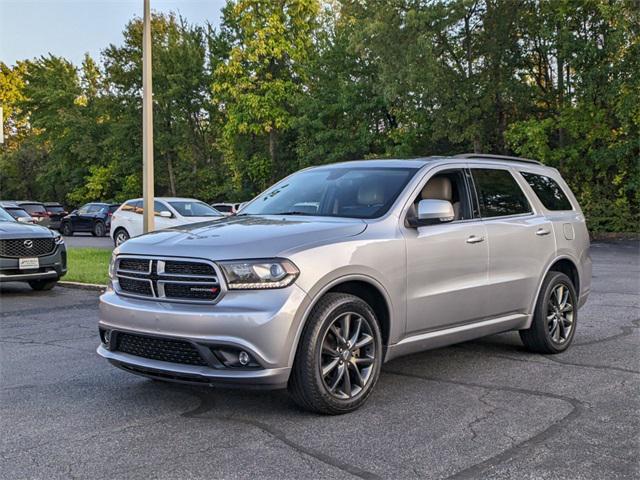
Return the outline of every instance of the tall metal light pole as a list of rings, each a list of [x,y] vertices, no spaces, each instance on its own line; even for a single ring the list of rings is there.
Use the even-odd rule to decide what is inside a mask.
[[[153,103],[152,94],[151,35],[150,0],[144,0],[143,25],[143,42],[142,46],[143,54],[143,65],[142,69],[143,79],[143,210],[143,233],[154,231],[154,170],[153,147]]]

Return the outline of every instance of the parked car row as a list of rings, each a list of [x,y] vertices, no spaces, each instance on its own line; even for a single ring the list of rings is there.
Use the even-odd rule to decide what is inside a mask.
[[[61,204],[57,202],[19,201],[0,201],[0,208],[20,223],[37,225],[59,231],[63,236],[72,236],[76,233],[89,233],[97,237],[110,236],[117,247],[130,238],[143,234],[143,198],[127,200],[123,203],[90,202],[70,212]],[[237,214],[246,203],[216,203],[210,205],[194,198],[166,197],[155,197],[154,202],[155,230],[159,230],[207,221]]]

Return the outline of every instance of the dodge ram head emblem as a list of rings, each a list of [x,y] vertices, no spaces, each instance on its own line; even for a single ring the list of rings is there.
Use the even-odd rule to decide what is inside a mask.
[[[23,245],[27,248],[29,249],[33,247],[33,241],[29,239],[25,240],[24,239]]]

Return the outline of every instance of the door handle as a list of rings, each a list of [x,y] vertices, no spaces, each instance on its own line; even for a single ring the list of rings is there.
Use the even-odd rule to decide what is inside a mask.
[[[466,241],[466,242],[470,244],[479,243],[484,241],[484,237],[480,236],[472,235],[471,236],[470,235]]]
[[[550,234],[550,230],[542,228],[540,228],[536,231],[536,235],[540,236],[544,236]]]

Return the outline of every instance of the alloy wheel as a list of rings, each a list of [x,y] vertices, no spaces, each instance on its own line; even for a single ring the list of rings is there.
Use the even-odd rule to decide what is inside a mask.
[[[572,301],[569,288],[561,282],[553,288],[548,302],[547,317],[548,330],[550,339],[557,344],[563,344],[570,338],[573,330],[574,320],[574,307],[571,302]]]
[[[119,231],[116,236],[116,246],[119,246],[127,240],[128,240],[128,236],[124,233],[125,232]]]
[[[333,396],[340,399],[351,399],[362,392],[372,376],[377,351],[372,329],[367,319],[355,312],[347,312],[339,315],[332,321],[322,340],[320,368],[322,380],[328,392]]]

